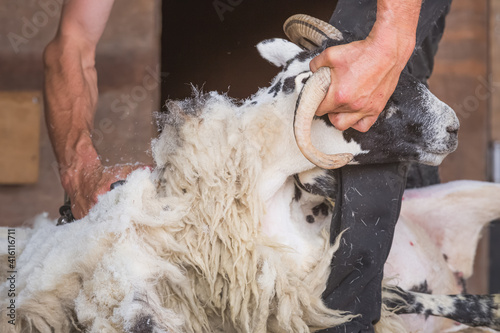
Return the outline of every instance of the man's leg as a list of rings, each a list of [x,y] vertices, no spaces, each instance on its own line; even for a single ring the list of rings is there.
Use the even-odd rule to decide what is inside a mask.
[[[376,18],[377,4],[377,0],[338,0],[335,10],[330,19],[329,23],[344,33],[351,36],[355,39],[363,39],[367,37],[372,28]],[[433,41],[436,46],[441,37],[444,26],[444,18],[448,11],[452,0],[423,0],[416,36],[416,51],[420,47],[425,39],[432,35],[439,40]],[[436,27],[440,30],[440,34],[436,34]]]
[[[373,325],[380,319],[381,307],[381,287],[383,275],[383,267],[389,253],[393,238],[394,228],[400,212],[402,194],[405,188],[407,165],[402,163],[359,166],[347,166],[337,170],[338,184],[338,191],[332,223],[331,242],[343,231],[340,247],[334,255],[332,262],[332,270],[323,297],[327,305],[332,308],[345,310],[362,316],[343,326],[326,330],[323,332],[373,332]]]
[[[374,332],[373,325],[380,319],[381,305],[381,284],[383,276],[383,268],[391,247],[395,225],[399,216],[401,201],[406,182],[407,165],[398,163],[380,165],[364,166],[347,166],[337,171],[339,186],[331,231],[332,241],[341,231],[346,230],[342,236],[339,250],[335,253],[332,263],[332,269],[323,298],[329,307],[348,311],[362,316],[343,326],[324,330],[323,332],[367,333]],[[433,68],[433,59],[444,28],[444,17],[448,11],[451,0],[424,0],[418,27],[416,49],[406,69],[425,83]],[[362,39],[367,36],[373,25],[376,15],[376,0],[339,0],[330,23],[345,33],[349,33],[355,39]]]

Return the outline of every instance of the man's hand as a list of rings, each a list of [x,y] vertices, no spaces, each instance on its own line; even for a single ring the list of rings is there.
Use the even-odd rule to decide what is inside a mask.
[[[98,196],[108,191],[112,183],[124,178],[141,165],[123,165],[111,167],[102,166],[95,148],[92,143],[91,134],[94,127],[94,118],[98,97],[97,74],[95,67],[95,58],[96,46],[102,34],[109,16],[114,0],[72,0],[64,2],[58,31],[54,39],[46,47],[44,53],[45,76],[44,87],[45,114],[48,131],[59,167],[63,187],[70,197],[74,218],[83,218],[97,201]]]
[[[376,45],[370,38],[365,40],[328,48],[318,56],[311,61],[310,65],[312,72],[324,66],[330,67],[332,82],[326,97],[320,105],[316,114],[321,116],[327,113],[332,124],[341,131],[351,127],[361,132],[366,132],[377,119],[396,87],[401,71],[404,67],[393,54]]]
[[[149,166],[138,164],[125,164],[106,167],[101,164],[99,160],[93,165],[89,165],[84,170],[74,173],[69,171],[63,176],[62,181],[63,186],[70,199],[72,212],[75,219],[79,219],[87,215],[89,211],[97,202],[99,196],[109,191],[111,184],[119,180],[123,180],[133,171],[140,168],[145,168]]]
[[[343,131],[350,127],[362,132],[368,131],[384,108],[388,100],[394,91],[401,73],[413,51],[415,43],[415,36],[421,0],[413,0],[401,3],[390,0],[378,0],[377,15],[377,20],[369,36],[364,40],[328,48],[310,62],[310,67],[313,72],[322,67],[330,67],[332,83],[326,97],[320,105],[316,114],[321,116],[327,113],[332,124],[338,129]]]

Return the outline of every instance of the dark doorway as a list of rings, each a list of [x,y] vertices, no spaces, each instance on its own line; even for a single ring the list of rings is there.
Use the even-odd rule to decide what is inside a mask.
[[[262,40],[276,37],[287,38],[282,31],[282,25],[289,16],[300,13],[308,14],[328,21],[336,5],[336,1],[328,0],[304,1],[276,0],[272,1],[256,0],[225,0],[203,1],[185,0],[187,1],[163,1],[162,6],[163,21],[162,48],[162,85],[161,101],[168,99],[181,99],[191,95],[190,83],[209,91],[227,92],[230,97],[245,98],[257,91],[258,87],[266,86],[278,70],[258,55],[255,45]]]

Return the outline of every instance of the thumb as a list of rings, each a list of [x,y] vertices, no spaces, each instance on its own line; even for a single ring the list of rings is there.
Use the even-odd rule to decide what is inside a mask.
[[[355,124],[351,127],[354,129],[360,132],[367,132],[375,122],[377,120],[377,116],[368,116],[361,119]]]
[[[335,47],[330,47],[326,49],[310,61],[310,67],[311,71],[316,72],[319,68],[324,67],[334,67],[334,61],[337,57],[336,55],[339,50],[338,51],[338,46],[333,46]]]
[[[318,55],[311,60],[309,65],[312,72],[316,72],[319,68],[323,67],[325,65],[323,65],[325,61],[324,60],[324,51]]]
[[[334,126],[336,128],[341,131],[347,130],[349,128],[355,124],[359,121],[360,121],[363,116],[357,113],[329,113],[328,116],[330,121]]]

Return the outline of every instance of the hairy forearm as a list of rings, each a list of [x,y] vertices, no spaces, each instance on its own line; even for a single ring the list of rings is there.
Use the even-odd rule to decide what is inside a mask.
[[[84,217],[98,200],[98,196],[109,191],[111,184],[121,179],[125,179],[127,175],[141,165],[117,165],[109,167],[103,167],[92,141],[93,123],[98,98],[97,83],[97,75],[95,67],[95,50],[103,32],[111,10],[114,0],[69,0],[64,2],[58,31],[56,37],[46,48],[44,54],[45,74],[44,95],[47,126],[59,167],[62,186],[70,197],[72,214],[78,219]]]
[[[371,38],[380,45],[380,48],[384,48],[393,53],[396,58],[398,63],[404,68],[413,51],[416,39],[416,33],[422,0],[404,0],[400,1],[388,0],[377,0],[377,15],[375,24],[369,36]]]
[[[49,134],[59,166],[63,186],[67,189],[71,186],[70,182],[74,173],[81,172],[86,166],[100,163],[91,139],[91,135],[97,100],[97,77],[94,65],[94,57],[95,47],[85,44],[85,42],[72,40],[63,36],[59,36],[47,46],[44,54],[45,72],[45,83],[44,87],[45,97],[46,120]]]

